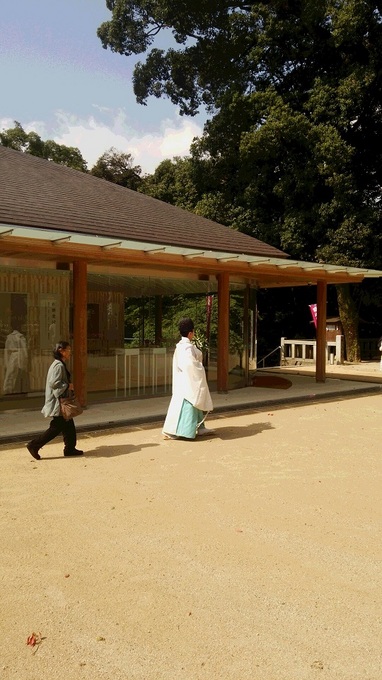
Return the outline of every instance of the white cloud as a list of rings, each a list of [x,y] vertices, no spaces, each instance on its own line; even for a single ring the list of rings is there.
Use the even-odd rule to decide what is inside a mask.
[[[23,128],[28,132],[32,130],[38,133],[44,139],[52,139],[58,143],[79,148],[90,169],[102,154],[112,147],[124,153],[131,153],[135,164],[140,165],[143,173],[152,173],[162,160],[176,156],[184,156],[189,154],[190,145],[195,137],[202,136],[202,126],[196,123],[194,119],[190,120],[177,115],[173,119],[168,118],[158,122],[158,129],[154,132],[137,131],[130,125],[124,110],[110,111],[96,107],[98,113],[82,119],[80,116],[60,111],[56,113],[56,122],[52,127],[41,121],[33,121],[23,124]],[[6,129],[14,126],[14,122],[9,119],[0,119],[0,129]],[[102,120],[106,117],[108,121]]]
[[[178,117],[161,121],[156,132],[152,133],[139,132],[133,129],[129,124],[124,113],[120,111],[115,114],[110,124],[105,123],[93,116],[84,119],[60,114],[60,122],[65,131],[55,136],[55,142],[78,147],[91,168],[103,152],[114,146],[119,151],[132,154],[135,163],[140,165],[144,173],[153,171],[162,160],[176,155],[183,156],[188,154],[193,138],[202,135],[202,127],[191,121]]]

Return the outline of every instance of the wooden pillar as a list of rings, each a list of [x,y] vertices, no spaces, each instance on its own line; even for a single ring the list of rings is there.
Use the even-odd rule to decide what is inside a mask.
[[[87,266],[85,261],[77,261],[73,263],[73,359],[72,363],[73,369],[73,381],[76,394],[82,406],[87,405]]]
[[[249,315],[250,287],[248,283],[244,289],[243,302],[243,365],[245,373],[245,385],[248,386],[249,384],[249,351],[250,347],[249,320]]]
[[[228,378],[229,356],[229,274],[225,272],[217,276],[218,282],[218,327],[217,350],[217,391],[223,393],[228,392]]]
[[[326,316],[327,294],[327,285],[325,281],[317,281],[317,318],[316,341],[316,382],[325,382],[326,378]]]
[[[249,357],[254,367],[257,368],[257,289],[251,286],[250,291],[250,303],[249,307],[250,317],[250,336],[249,353]]]

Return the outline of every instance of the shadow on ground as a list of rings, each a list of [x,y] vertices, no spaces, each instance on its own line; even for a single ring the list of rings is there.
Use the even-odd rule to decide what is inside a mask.
[[[83,461],[89,458],[97,458],[104,457],[109,458],[119,456],[128,455],[139,452],[146,448],[159,446],[159,444],[151,443],[147,443],[140,446],[129,445],[101,446],[84,452],[84,456],[65,457],[61,454],[56,456],[44,456],[42,453],[42,460],[63,460],[67,461],[72,460],[78,460]]]
[[[265,422],[263,423],[255,423],[243,426],[232,426],[222,427],[218,426],[215,431],[214,439],[230,440],[243,438],[248,437],[259,434],[265,430],[274,429],[270,422]],[[207,439],[207,436],[202,438]]]

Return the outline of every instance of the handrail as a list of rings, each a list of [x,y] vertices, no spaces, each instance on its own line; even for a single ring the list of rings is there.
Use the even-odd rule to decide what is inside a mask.
[[[258,367],[261,361],[263,363],[262,367],[264,368],[265,367],[265,363],[264,363],[266,359],[277,351],[281,349],[281,345],[280,345],[270,352],[260,360],[258,360],[257,365]]]

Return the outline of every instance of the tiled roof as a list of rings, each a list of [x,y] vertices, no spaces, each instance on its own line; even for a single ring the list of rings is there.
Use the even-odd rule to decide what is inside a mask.
[[[259,240],[169,204],[78,171],[17,151],[0,146],[0,223],[5,224],[49,229],[183,247],[199,248],[269,257],[288,257],[285,253]]]

